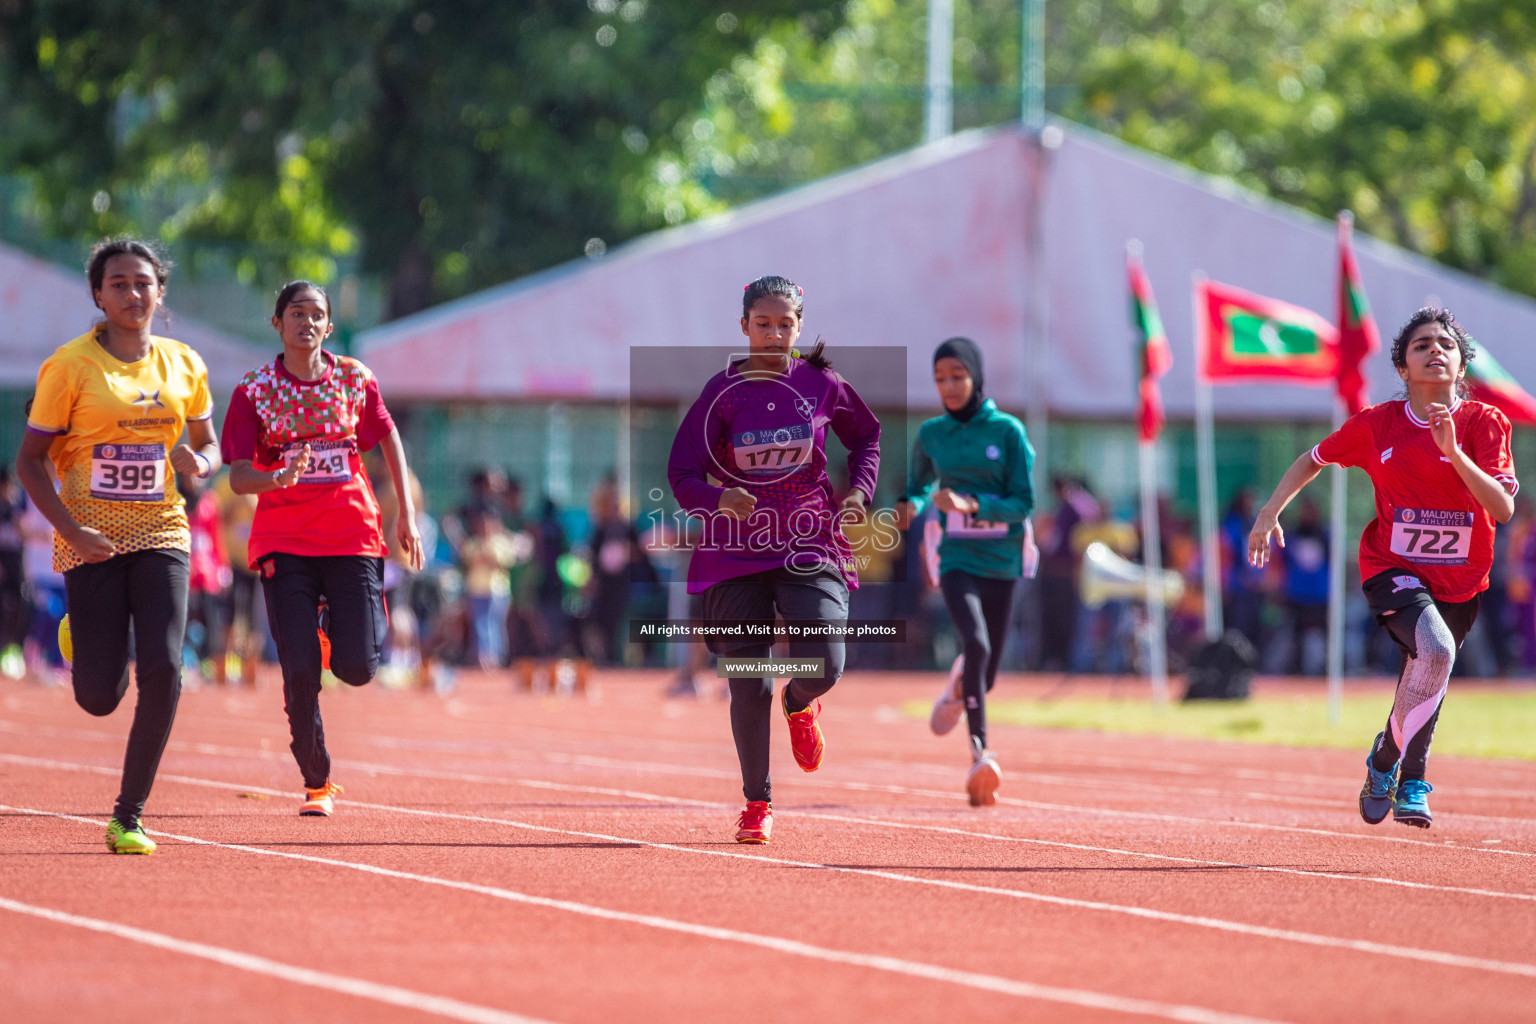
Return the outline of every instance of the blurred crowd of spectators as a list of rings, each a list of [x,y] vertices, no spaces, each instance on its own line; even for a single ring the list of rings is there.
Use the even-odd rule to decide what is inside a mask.
[[[691,619],[699,614],[681,586],[690,552],[673,519],[627,513],[612,475],[597,482],[583,508],[562,509],[546,497],[530,512],[520,481],[490,467],[473,472],[459,505],[435,517],[412,479],[428,565],[417,575],[392,548],[385,570],[391,634],[381,675],[386,684],[449,687],[455,666],[511,670],[522,685],[582,685],[589,665],[673,665],[680,694],[704,692],[707,657],[698,644],[630,643],[628,620]],[[1144,671],[1147,631],[1141,603],[1127,597],[1086,606],[1080,593],[1083,551],[1096,540],[1134,563],[1143,560],[1140,525],[1113,512],[1081,478],[1055,477],[1034,525],[1041,553],[1038,577],[1021,580],[1003,663],[1006,669],[1109,674]],[[1287,544],[1269,567],[1254,570],[1245,559],[1254,498],[1244,490],[1226,508],[1220,526],[1225,625],[1250,639],[1266,673],[1316,675],[1324,671],[1331,536],[1316,504],[1303,499],[1283,521]],[[222,474],[211,482],[180,478],[193,538],[185,665],[190,682],[250,683],[260,662],[276,662],[258,579],[245,563],[254,499],[233,495]],[[27,501],[6,467],[0,467],[0,674],[63,682],[56,627],[65,610],[62,578],[51,570],[52,528]],[[917,562],[921,523],[915,524],[901,547],[857,543],[869,524],[849,528],[862,559],[850,611],[853,618],[906,621],[906,642],[850,645],[850,669],[945,668],[958,651],[939,593],[924,584]],[[1479,620],[1456,665],[1459,673],[1482,676],[1526,674],[1536,668],[1536,523],[1530,502],[1519,500],[1514,520],[1498,530],[1495,566]],[[1170,670],[1180,671],[1203,641],[1202,564],[1194,525],[1163,502],[1160,519],[1162,564],[1185,581],[1184,597],[1167,610]],[[1350,563],[1346,607],[1346,671],[1396,673],[1398,653],[1371,622]],[[369,465],[392,546],[399,505],[382,465]]]

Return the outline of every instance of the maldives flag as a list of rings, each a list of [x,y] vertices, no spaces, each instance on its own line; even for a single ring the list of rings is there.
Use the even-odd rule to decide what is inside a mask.
[[[1494,406],[1504,412],[1512,422],[1527,425],[1536,425],[1536,399],[1521,388],[1515,380],[1491,355],[1485,347],[1478,345],[1475,356],[1468,364],[1466,377],[1472,388],[1472,398]]]
[[[1338,372],[1338,331],[1324,318],[1310,310],[1212,281],[1197,280],[1195,284],[1197,370],[1205,380],[1216,383],[1279,379],[1294,384],[1321,386],[1334,382]]]
[[[1140,262],[1138,245],[1128,246],[1127,265],[1131,295],[1132,324],[1138,330],[1138,418],[1141,441],[1156,440],[1165,420],[1158,381],[1172,367],[1172,354],[1155,301],[1150,283]]]
[[[1340,258],[1338,286],[1338,395],[1351,416],[1368,406],[1368,384],[1361,367],[1366,360],[1380,350],[1380,339],[1363,287],[1351,245],[1352,214],[1342,210],[1338,216],[1338,234]]]

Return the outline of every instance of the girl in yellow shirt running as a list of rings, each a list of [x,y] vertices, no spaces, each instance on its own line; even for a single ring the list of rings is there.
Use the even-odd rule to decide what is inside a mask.
[[[92,296],[105,321],[57,350],[42,366],[15,467],[32,502],[55,529],[53,568],[63,573],[73,641],[72,680],[76,701],[92,715],[105,716],[117,708],[127,690],[130,622],[133,631],[139,693],[129,737],[120,791],[105,839],[111,852],[149,854],[156,848],[139,821],[175,716],[181,685],[181,657],[187,605],[190,535],[174,472],[208,477],[221,465],[205,365],[188,345],[151,334],[152,318],[164,299],[169,266],[145,243],[122,239],[97,244],[86,266]],[[58,472],[61,488],[55,493],[45,464],[51,459]],[[177,443],[185,428],[188,443]]]

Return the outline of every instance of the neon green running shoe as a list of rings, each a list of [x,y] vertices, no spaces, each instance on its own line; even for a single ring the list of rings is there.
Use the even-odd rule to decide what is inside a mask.
[[[157,844],[146,836],[141,824],[136,824],[129,828],[120,823],[118,819],[114,818],[109,821],[106,832],[105,841],[108,848],[113,854],[136,854],[149,855],[155,852]]]

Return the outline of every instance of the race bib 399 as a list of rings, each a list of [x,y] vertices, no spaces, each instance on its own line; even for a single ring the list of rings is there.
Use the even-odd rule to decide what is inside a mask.
[[[165,498],[166,454],[164,444],[100,444],[92,447],[90,497],[102,500],[123,501],[159,501]]]

